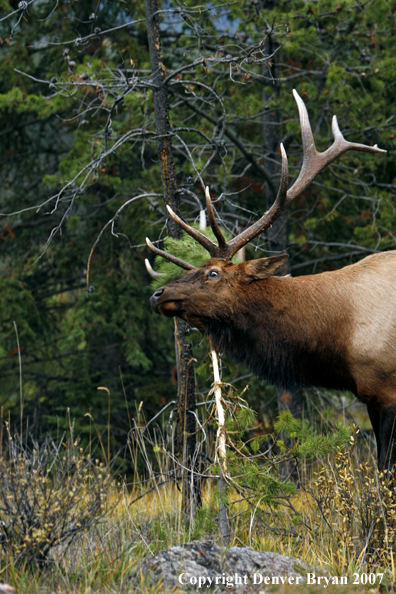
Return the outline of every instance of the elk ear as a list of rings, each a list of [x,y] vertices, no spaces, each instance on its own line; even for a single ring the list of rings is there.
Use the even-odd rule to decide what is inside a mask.
[[[282,255],[274,256],[266,258],[248,261],[245,264],[245,268],[246,280],[248,283],[252,282],[256,280],[262,280],[267,278],[275,274],[277,270],[283,266],[286,262],[288,258],[287,253]]]

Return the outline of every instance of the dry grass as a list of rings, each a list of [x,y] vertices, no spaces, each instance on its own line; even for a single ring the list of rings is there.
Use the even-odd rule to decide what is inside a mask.
[[[123,490],[119,503],[99,525],[85,534],[68,549],[60,547],[54,552],[46,570],[42,572],[29,570],[25,567],[12,568],[12,564],[6,565],[7,559],[3,557],[1,580],[13,584],[19,593],[63,592],[74,593],[152,593],[162,590],[154,586],[146,587],[133,573],[140,559],[163,548],[192,540],[209,538],[218,540],[214,491],[212,486],[208,486],[205,493],[205,505],[197,524],[189,528],[183,525],[179,511],[180,503],[179,493],[172,485],[150,493],[131,506],[129,505],[134,496]],[[325,500],[327,493],[323,486],[323,477],[326,473],[322,471],[317,482],[311,479],[309,486],[315,497],[321,496],[322,518],[314,497],[302,489],[289,502],[291,506],[254,515],[240,503],[233,505],[233,545],[248,545],[260,550],[267,550],[297,557],[313,566],[321,566],[330,576],[348,576],[348,581],[352,582],[354,572],[364,573],[381,571],[385,573],[383,588],[351,584],[326,588],[326,592],[346,593],[366,590],[372,592],[386,592],[392,581],[392,547],[383,550],[374,563],[367,564],[368,553],[362,563],[362,543],[359,539],[360,522],[344,522],[349,512],[362,511],[368,495],[359,491],[361,485],[358,480],[352,489],[353,501],[350,508],[338,509],[344,486],[342,480],[332,487],[334,496],[326,507]],[[348,457],[345,481],[350,484],[351,475],[361,477],[359,467],[350,466],[352,460]],[[336,477],[341,460],[328,461],[331,476]],[[305,592],[323,592],[323,585],[304,587]],[[290,592],[291,586],[276,586],[276,592]],[[380,543],[380,531],[373,545]]]
[[[352,443],[348,451],[300,467],[301,483],[295,494],[284,498],[282,506],[276,509],[251,507],[234,493],[230,510],[233,546],[251,546],[258,550],[266,550],[296,557],[313,567],[321,567],[328,576],[348,576],[348,585],[328,586],[325,591],[340,594],[365,591],[376,592],[394,591],[394,552],[396,544],[396,498],[393,476],[377,476],[374,462],[366,443],[361,439],[358,444]],[[78,594],[121,593],[152,594],[163,591],[160,586],[148,586],[134,572],[141,559],[164,548],[193,540],[211,540],[220,544],[217,519],[216,481],[209,479],[204,485],[204,505],[193,526],[185,526],[180,509],[180,494],[174,483],[167,483],[160,487],[155,486],[169,475],[169,460],[158,446],[148,455],[147,445],[140,441],[139,452],[131,448],[131,456],[137,468],[138,456],[147,463],[144,487],[127,488],[121,481],[108,494],[111,504],[98,523],[90,525],[69,547],[66,542],[53,549],[42,570],[19,563],[14,566],[12,554],[0,552],[0,582],[11,583],[19,594],[65,593]],[[383,585],[353,585],[353,573],[364,574],[384,572]],[[297,586],[274,586],[271,591],[291,593]],[[323,584],[303,587],[306,592],[323,592]],[[162,444],[154,439],[154,446]]]

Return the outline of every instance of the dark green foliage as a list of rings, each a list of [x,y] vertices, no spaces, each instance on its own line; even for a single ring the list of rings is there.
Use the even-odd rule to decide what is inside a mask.
[[[109,399],[96,389],[104,384],[110,391],[111,448],[117,451],[129,428],[126,399],[134,415],[135,402],[149,397],[148,414],[154,413],[162,400],[175,396],[171,378],[174,359],[171,353],[157,354],[154,348],[156,341],[167,347],[172,339],[165,330],[166,324],[153,316],[147,304],[151,292],[141,250],[130,250],[130,243],[143,244],[147,231],[141,224],[142,219],[149,224],[154,215],[146,198],[134,203],[118,217],[113,231],[121,236],[104,235],[91,260],[90,283],[97,290],[86,295],[86,273],[89,253],[102,228],[142,182],[132,175],[141,159],[127,146],[93,173],[88,191],[81,192],[69,212],[71,193],[64,194],[55,210],[53,201],[37,209],[77,174],[106,143],[103,132],[111,108],[112,98],[100,99],[95,85],[84,89],[87,101],[91,97],[96,101],[94,118],[88,112],[78,116],[81,96],[74,97],[65,89],[55,93],[47,86],[15,72],[14,67],[41,80],[54,80],[54,84],[80,79],[98,80],[117,65],[118,53],[109,45],[110,37],[95,40],[83,50],[76,45],[40,44],[43,38],[68,40],[75,37],[77,21],[81,36],[90,34],[95,27],[110,28],[126,18],[123,5],[102,7],[94,24],[88,22],[93,7],[90,3],[64,4],[51,13],[53,6],[45,2],[29,7],[29,19],[24,19],[9,38],[12,19],[0,23],[1,81],[0,85],[1,167],[2,188],[0,214],[23,210],[19,215],[0,219],[0,361],[1,369],[0,396],[3,418],[10,413],[12,422],[19,418],[19,380],[16,326],[21,347],[24,420],[35,435],[47,429],[67,426],[66,413],[69,409],[78,433],[88,436],[91,430],[85,414],[90,412],[101,432],[108,426]],[[121,29],[116,36],[127,54],[147,56],[146,48]],[[131,127],[136,114],[129,102],[111,127],[120,135]],[[158,173],[155,167],[145,182],[150,185]],[[47,241],[55,230],[55,238],[47,250]],[[140,110],[141,97],[135,108]],[[69,67],[70,59],[77,64]]]
[[[324,456],[334,453],[348,442],[352,434],[351,428],[340,422],[336,423],[335,427],[336,431],[331,431],[325,434],[319,433],[313,428],[308,420],[294,419],[289,411],[283,410],[280,415],[274,426],[276,431],[283,431],[295,441],[294,445],[290,450],[290,454],[297,459],[304,458],[309,459],[318,456]],[[286,451],[284,441],[280,440],[276,444],[284,451]]]

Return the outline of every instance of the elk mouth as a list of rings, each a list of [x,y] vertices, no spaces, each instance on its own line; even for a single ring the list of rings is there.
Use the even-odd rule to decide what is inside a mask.
[[[181,317],[184,312],[183,305],[183,300],[170,300],[172,301],[167,301],[157,304],[153,307],[154,311],[163,315],[166,317],[173,317],[177,316]]]
[[[152,308],[155,312],[163,315],[166,317],[182,316],[180,315],[184,313],[183,306],[183,299],[178,299],[166,298],[165,290],[162,286],[161,288],[154,292],[150,300],[150,304]]]

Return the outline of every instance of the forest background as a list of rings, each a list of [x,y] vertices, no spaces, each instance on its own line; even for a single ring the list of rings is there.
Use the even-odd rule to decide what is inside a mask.
[[[0,251],[0,415],[18,429],[23,399],[23,422],[34,437],[75,425],[75,432],[86,438],[91,430],[87,412],[101,431],[111,426],[111,452],[119,451],[141,402],[147,419],[176,397],[177,388],[173,322],[150,311],[151,280],[143,264],[146,256],[153,260],[144,238],[158,240],[167,234],[155,132],[153,83],[148,46],[144,2],[79,0],[11,2],[0,0]],[[307,105],[318,148],[324,151],[332,142],[331,117],[336,113],[345,139],[386,148],[386,157],[350,152],[320,175],[292,206],[276,227],[247,247],[247,259],[288,250],[291,274],[300,275],[336,269],[372,253],[395,248],[395,143],[394,90],[396,78],[395,39],[395,2],[387,0],[345,1],[258,0],[202,3],[169,1],[159,3],[160,30],[181,213],[188,222],[198,221],[204,204],[204,185],[209,185],[224,227],[233,235],[261,216],[275,196],[280,169],[279,142],[283,142],[289,155],[291,181],[297,177],[302,158],[300,131],[292,89],[296,88]],[[265,431],[270,429],[278,410],[277,392],[228,359],[223,360],[223,379],[241,390],[248,384],[247,397]],[[204,399],[211,383],[207,344],[198,333],[192,332],[198,398]],[[320,391],[304,392],[303,405],[306,417],[320,405],[331,415],[335,401],[343,408],[351,399]],[[90,261],[89,292],[87,288],[88,258],[96,246]]]

